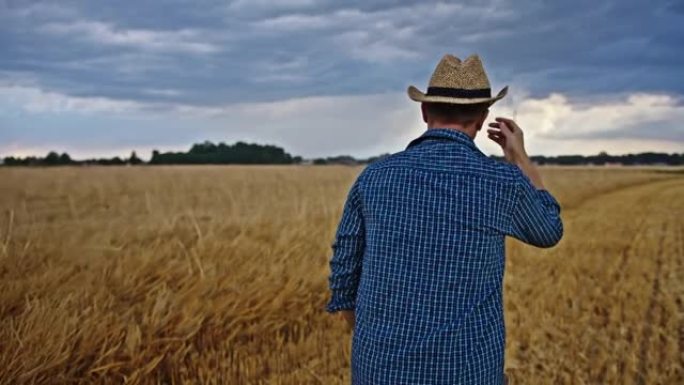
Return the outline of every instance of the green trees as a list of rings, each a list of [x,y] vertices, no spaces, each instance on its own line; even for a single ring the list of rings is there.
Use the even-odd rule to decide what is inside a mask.
[[[132,152],[128,160],[128,164],[134,165],[138,165],[144,163],[143,160],[138,157],[135,151],[132,151]]]
[[[3,160],[3,164],[9,166],[28,166],[33,165],[48,166],[69,165],[75,163],[67,153],[58,154],[57,152],[51,151],[43,158],[32,156],[22,158],[18,157],[5,157]]]
[[[644,152],[645,153],[618,155],[610,155],[603,151],[596,155],[591,155],[587,156],[577,155],[545,156],[532,156],[531,159],[539,164],[572,165],[684,165],[684,153],[680,154],[674,153],[670,154],[666,153]]]
[[[222,142],[217,144],[208,141],[202,143],[194,144],[188,152],[171,152],[161,153],[155,149],[152,153],[152,157],[149,164],[291,164],[301,162],[301,157],[293,157],[283,149],[277,146],[246,143],[241,141],[232,145],[228,145]]]

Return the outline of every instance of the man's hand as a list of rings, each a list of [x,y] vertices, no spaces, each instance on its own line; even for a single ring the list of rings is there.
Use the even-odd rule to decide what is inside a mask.
[[[347,321],[353,331],[355,324],[355,314],[353,310],[342,310],[341,313],[344,319]]]
[[[524,161],[528,158],[524,145],[523,130],[512,120],[507,118],[497,117],[495,122],[489,124],[490,127],[487,131],[490,139],[500,145],[504,152],[504,155],[507,161],[514,164],[518,164]]]
[[[512,120],[507,118],[497,117],[495,122],[489,124],[490,127],[487,131],[490,139],[500,145],[504,152],[504,155],[507,161],[518,166],[537,189],[544,189],[541,177],[536,168],[528,156],[524,146],[523,130]]]

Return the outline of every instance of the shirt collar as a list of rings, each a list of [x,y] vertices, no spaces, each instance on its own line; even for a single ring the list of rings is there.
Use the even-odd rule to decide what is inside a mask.
[[[452,141],[460,143],[472,148],[477,150],[477,148],[472,138],[465,133],[461,131],[443,128],[432,128],[427,130],[420,136],[414,139],[407,145],[407,149],[419,143],[429,139],[432,139],[440,141]]]

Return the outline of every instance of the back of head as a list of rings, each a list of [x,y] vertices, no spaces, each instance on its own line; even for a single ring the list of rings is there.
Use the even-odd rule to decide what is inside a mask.
[[[465,126],[469,126],[479,121],[488,110],[490,103],[458,104],[447,103],[425,102],[424,107],[428,119],[434,122],[438,122],[444,124],[455,124]]]

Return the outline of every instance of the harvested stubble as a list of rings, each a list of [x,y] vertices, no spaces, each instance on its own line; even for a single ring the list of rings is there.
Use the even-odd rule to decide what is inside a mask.
[[[348,384],[350,332],[341,319],[324,313],[330,246],[346,192],[360,168],[338,167],[183,167],[0,169],[0,383],[4,384],[101,383]],[[573,383],[666,384],[683,383],[684,325],[683,245],[684,179],[682,175],[641,170],[607,169],[544,169],[547,185],[563,204],[566,234],[558,248],[544,251],[509,241],[505,287],[507,335],[507,371],[513,383],[556,384]]]

